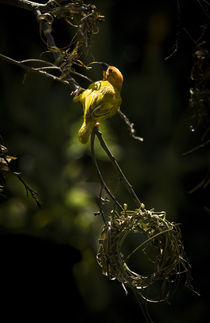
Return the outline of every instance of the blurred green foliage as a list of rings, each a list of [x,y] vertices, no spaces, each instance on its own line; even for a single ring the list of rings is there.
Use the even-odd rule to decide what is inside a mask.
[[[107,62],[117,66],[124,75],[123,102],[121,109],[135,124],[137,135],[144,137],[144,143],[140,143],[129,137],[126,126],[120,118],[116,116],[102,124],[100,128],[106,141],[135,190],[148,209],[154,207],[157,211],[166,210],[169,220],[184,223],[183,229],[187,252],[190,256],[197,272],[207,276],[198,266],[200,259],[197,253],[206,248],[206,241],[203,237],[203,227],[197,223],[198,216],[204,227],[207,221],[204,209],[206,205],[206,193],[202,189],[192,197],[188,193],[204,176],[207,164],[207,150],[201,150],[192,155],[182,157],[183,153],[199,143],[199,135],[189,133],[190,114],[188,102],[189,79],[191,64],[191,46],[190,41],[182,47],[178,53],[167,62],[162,59],[170,52],[176,38],[176,2],[152,1],[140,4],[141,10],[120,2],[104,1],[94,1],[98,8],[106,17],[106,21],[101,26],[100,32],[93,38],[91,51],[83,59],[88,63],[93,59]],[[95,256],[98,246],[98,238],[102,225],[102,219],[93,213],[98,211],[97,200],[100,186],[91,159],[89,145],[81,145],[77,138],[77,132],[82,121],[82,111],[80,106],[73,103],[68,88],[43,77],[25,73],[21,69],[0,61],[0,82],[1,86],[0,103],[0,133],[10,153],[18,157],[15,167],[21,172],[25,180],[38,194],[42,207],[39,209],[33,199],[27,195],[23,185],[13,174],[6,177],[6,189],[0,196],[0,225],[2,229],[33,234],[67,242],[81,251],[82,260],[73,268],[79,288],[89,312],[94,316],[104,314],[104,320],[126,322],[129,317],[126,311],[137,311],[134,297],[126,298],[121,287],[103,277],[96,263]],[[35,19],[31,24],[31,14],[17,8],[1,7],[2,37],[0,43],[0,52],[16,58],[38,57],[43,49]],[[201,322],[205,312],[206,300],[191,299],[191,294],[182,290],[174,298],[175,306],[155,305],[151,310],[159,322],[194,322]],[[117,195],[122,203],[126,202],[131,210],[133,205],[112,168],[110,163],[98,143],[95,150],[106,182]],[[101,71],[95,67],[93,71],[86,73],[94,79],[101,79]],[[204,280],[195,277],[197,284],[205,290]],[[61,36],[63,44],[65,37],[71,37],[66,30]],[[17,28],[7,28],[9,18]],[[113,206],[111,202],[106,207],[110,210]],[[192,16],[191,24],[196,24]]]

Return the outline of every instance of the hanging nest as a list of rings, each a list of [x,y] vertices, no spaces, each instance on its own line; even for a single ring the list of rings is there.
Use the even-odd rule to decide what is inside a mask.
[[[108,222],[104,225],[99,242],[99,249],[97,255],[97,260],[102,269],[103,274],[113,280],[117,279],[122,285],[127,293],[126,287],[129,287],[135,294],[139,295],[148,301],[155,302],[163,301],[167,299],[169,295],[170,285],[173,283],[184,273],[186,274],[186,282],[189,286],[189,274],[190,264],[184,258],[184,248],[181,239],[181,234],[179,225],[172,222],[167,221],[165,212],[156,212],[153,210],[146,210],[144,206],[133,211],[127,210],[127,205],[119,215],[117,212],[112,212]],[[138,250],[143,251],[144,255],[153,265],[154,271],[147,275],[135,272],[128,267],[127,262]],[[147,238],[142,242],[126,257],[122,251],[122,245],[129,233],[135,233],[139,232]],[[159,294],[155,298],[147,296],[146,289],[158,282],[159,286]],[[149,250],[152,247],[156,251],[152,258]]]

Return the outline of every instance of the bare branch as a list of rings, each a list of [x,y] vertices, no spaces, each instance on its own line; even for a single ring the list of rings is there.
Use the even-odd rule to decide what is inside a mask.
[[[27,59],[21,60],[21,63],[34,63],[43,64],[55,67],[55,65],[52,63],[48,61],[39,59],[35,59],[31,58],[33,59]],[[58,67],[56,65],[56,68],[60,68]]]
[[[114,167],[117,171],[122,182],[130,194],[132,198],[138,207],[140,207],[142,204],[139,199],[137,195],[133,189],[132,185],[131,185],[122,171],[114,156],[112,154],[105,142],[102,136],[102,135],[101,131],[100,133],[97,127],[95,127],[92,134],[93,140],[95,135],[96,134],[102,147],[110,159]]]
[[[118,110],[118,112],[120,116],[124,121],[126,124],[127,125],[130,136],[136,140],[143,142],[145,140],[141,137],[139,137],[135,135],[136,132],[134,128],[134,123],[131,123],[125,114],[120,110]]]
[[[39,8],[43,8],[47,6],[51,1],[49,1],[45,4],[41,4],[37,2],[26,0],[0,0],[0,3],[3,3],[14,6],[27,10],[32,11],[35,9]]]
[[[54,9],[57,4],[58,7],[61,3],[67,1],[65,0],[47,0],[45,4],[33,1],[27,0],[0,0],[0,4],[1,3],[17,7],[27,10],[32,11],[38,9],[42,11],[47,10]]]
[[[105,182],[102,175],[100,170],[96,159],[94,147],[94,143],[96,131],[96,130],[97,129],[93,130],[91,137],[91,151],[93,162],[96,168],[99,179],[101,183],[102,188],[104,188],[104,189],[116,205],[122,210],[123,210],[123,208],[113,195],[108,187]],[[101,196],[102,192],[102,190],[100,194]]]
[[[19,180],[24,186],[26,191],[27,197],[29,192],[32,198],[36,203],[39,208],[41,208],[41,204],[38,198],[38,193],[31,188],[25,181],[22,177],[21,174],[14,172],[12,173],[15,174]]]
[[[1,144],[0,145],[0,193],[4,188],[5,184],[4,173],[9,173],[15,175],[18,179],[24,186],[26,191],[27,196],[30,194],[33,199],[36,203],[38,207],[41,207],[41,205],[38,198],[38,193],[33,190],[25,181],[22,177],[20,173],[13,170],[12,169],[10,166],[10,162],[13,160],[17,159],[17,157],[7,155],[8,151],[7,147],[6,147]],[[1,135],[0,138],[1,140]]]
[[[1,59],[8,62],[18,66],[22,68],[28,72],[32,72],[35,73],[40,74],[53,80],[65,84],[69,86],[71,86],[70,82],[64,79],[58,77],[52,74],[47,73],[45,70],[41,69],[34,68],[24,64],[24,60],[22,61],[18,61],[2,54],[0,54],[0,59]]]

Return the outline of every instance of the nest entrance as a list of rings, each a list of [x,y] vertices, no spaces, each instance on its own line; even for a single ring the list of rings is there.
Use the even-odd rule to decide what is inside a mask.
[[[148,239],[144,232],[139,232],[141,231],[136,232],[130,231],[132,232],[129,232],[122,244],[121,248],[121,252],[124,256],[125,261],[128,267],[133,269],[132,270],[136,272],[141,272],[142,275],[149,275],[153,273],[155,269],[154,263],[154,259],[158,256],[158,251],[155,247],[148,243],[147,242],[144,246],[144,242]],[[142,248],[138,246],[142,245],[140,244],[143,244]]]
[[[146,210],[144,207],[133,211],[124,209],[121,213],[113,212],[110,214],[109,221],[104,225],[99,242],[99,249],[97,255],[98,262],[102,269],[103,274],[107,276],[112,280],[116,279],[121,282],[127,293],[127,287],[148,301],[155,302],[163,301],[167,299],[170,291],[170,286],[178,280],[181,274],[185,274],[188,285],[190,265],[185,258],[183,245],[181,241],[181,232],[179,226],[173,222],[169,222],[166,218],[165,212],[156,212],[153,210]],[[131,268],[129,261],[140,251],[144,256],[146,261],[152,265],[149,272],[136,272]],[[137,246],[130,252],[125,256],[124,246],[127,237],[132,233],[139,233],[141,238]],[[158,296],[148,296],[150,288],[158,289]]]

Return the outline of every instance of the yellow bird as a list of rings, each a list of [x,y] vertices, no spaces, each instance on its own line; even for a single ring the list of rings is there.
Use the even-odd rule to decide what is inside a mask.
[[[73,102],[79,102],[82,104],[84,113],[84,120],[82,125],[78,133],[78,137],[81,143],[87,143],[90,135],[97,122],[101,121],[113,116],[118,110],[122,101],[120,94],[123,82],[123,77],[120,71],[116,67],[103,63],[102,66],[104,70],[103,73],[103,80],[97,81],[93,83],[85,90],[78,96],[74,97]]]

